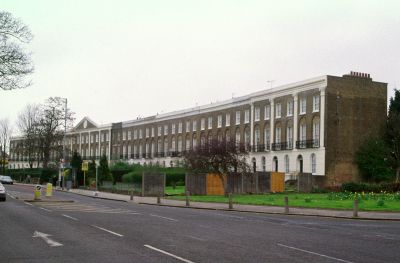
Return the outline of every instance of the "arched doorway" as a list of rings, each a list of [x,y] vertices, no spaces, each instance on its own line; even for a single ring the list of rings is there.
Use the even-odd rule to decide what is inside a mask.
[[[256,160],[253,156],[252,161],[253,171],[255,174],[256,170]]]
[[[273,159],[273,167],[275,172],[278,172],[278,158],[275,156]]]
[[[297,170],[299,173],[303,173],[303,159],[302,155],[299,155],[297,158]]]

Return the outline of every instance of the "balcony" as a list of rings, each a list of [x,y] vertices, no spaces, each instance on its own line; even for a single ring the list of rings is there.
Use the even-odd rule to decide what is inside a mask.
[[[293,144],[290,140],[289,142],[273,143],[272,146],[272,150],[275,151],[288,150],[292,150],[293,148]]]
[[[308,140],[296,141],[296,148],[299,149],[314,148],[318,148],[319,146],[319,140],[317,139],[315,140]]]

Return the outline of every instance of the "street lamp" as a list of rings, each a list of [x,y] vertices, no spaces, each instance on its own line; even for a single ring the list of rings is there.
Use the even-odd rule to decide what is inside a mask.
[[[64,190],[65,180],[64,174],[65,170],[65,160],[66,156],[65,147],[66,138],[67,122],[67,98],[59,98],[63,100],[64,100],[65,104],[65,108],[64,123],[64,128],[63,145],[63,152],[62,156],[63,156],[61,164],[62,166],[62,172],[64,179],[61,184],[61,174],[59,174],[59,187],[62,187],[62,190]]]

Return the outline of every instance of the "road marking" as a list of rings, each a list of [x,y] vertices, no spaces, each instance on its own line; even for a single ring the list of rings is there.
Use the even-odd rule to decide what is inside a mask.
[[[41,207],[39,208],[41,209],[48,212],[53,212],[51,210]]]
[[[78,219],[64,214],[61,215],[63,216],[70,219],[77,221],[78,221]]]
[[[202,241],[208,241],[205,239],[196,237],[188,235],[187,237],[197,240]]]
[[[106,229],[95,225],[91,225],[94,227],[107,232],[115,235],[121,237],[123,237],[123,235],[117,233]]]
[[[300,251],[302,252],[311,254],[320,256],[325,258],[332,259],[337,261],[349,263],[353,263],[353,262],[337,258],[333,257],[318,253],[302,249],[290,246],[285,245],[283,244],[277,243],[278,246],[280,246],[295,250]]]
[[[27,202],[23,202],[28,205],[33,206],[33,204]]]
[[[14,199],[16,198],[12,195],[8,193],[6,194],[13,199]]]
[[[33,235],[33,239],[34,238],[38,237],[44,240],[49,246],[54,247],[62,246],[64,245],[60,243],[53,240],[48,237],[52,235],[47,234],[37,231],[35,231]]]
[[[156,251],[166,255],[170,256],[183,262],[190,263],[194,263],[194,262],[183,258],[170,253],[160,249],[158,249],[149,245],[143,245],[148,248]]]
[[[236,216],[232,215],[220,214],[217,213],[213,215],[215,215],[225,217],[239,219],[244,219],[244,217]]]
[[[157,215],[153,214],[150,214],[150,216],[161,218],[172,221],[176,221],[177,223],[178,220],[171,218]]]

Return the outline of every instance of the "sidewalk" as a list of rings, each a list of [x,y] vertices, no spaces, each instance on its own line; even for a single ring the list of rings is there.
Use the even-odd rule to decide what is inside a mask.
[[[391,220],[400,221],[400,213],[392,212],[358,212],[358,218],[353,218],[353,211],[349,210],[335,210],[321,209],[297,208],[289,207],[289,215],[319,216],[320,217],[346,218],[357,219],[380,220]],[[132,202],[139,204],[154,205],[177,207],[188,208],[185,201],[161,198],[161,204],[157,204],[157,197],[147,197],[133,196],[133,200],[129,200],[131,196],[104,192],[97,192],[95,197],[95,191],[76,189],[72,189],[68,192],[72,193],[95,198],[99,198],[119,201]],[[233,204],[233,209],[229,209],[227,203],[190,202],[190,208],[199,209],[219,210],[258,213],[275,214],[285,214],[284,207],[267,206],[249,205]]]

